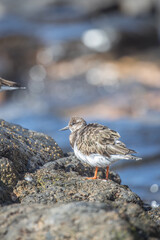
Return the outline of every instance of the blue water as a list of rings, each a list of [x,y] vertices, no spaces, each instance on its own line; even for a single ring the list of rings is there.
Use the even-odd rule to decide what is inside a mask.
[[[157,192],[153,193],[150,191],[150,187],[154,184],[155,184],[159,185],[159,189],[160,187],[160,157],[156,159],[158,160],[146,161],[143,162],[139,165],[135,163],[132,167],[127,166],[126,168],[122,168],[118,170],[117,171],[120,176],[122,180],[122,184],[129,185],[129,186],[132,190],[134,192],[140,196],[145,202],[150,203],[155,200],[159,205],[160,203],[160,189]]]

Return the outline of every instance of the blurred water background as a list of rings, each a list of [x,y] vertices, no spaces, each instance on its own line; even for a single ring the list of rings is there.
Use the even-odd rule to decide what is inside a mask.
[[[9,80],[17,81],[23,86],[27,87],[26,91],[5,92],[0,94],[0,116],[7,121],[14,122],[30,129],[46,133],[54,138],[64,151],[71,151],[68,138],[69,132],[62,133],[57,131],[68,123],[70,116],[81,116],[90,122],[98,122],[106,125],[113,129],[117,130],[128,147],[135,149],[143,159],[141,162],[134,162],[122,161],[112,168],[117,171],[122,179],[122,183],[128,185],[135,192],[141,196],[144,201],[155,207],[160,203],[160,0],[150,0],[80,0],[30,0],[26,1],[20,0],[0,0],[0,76]]]

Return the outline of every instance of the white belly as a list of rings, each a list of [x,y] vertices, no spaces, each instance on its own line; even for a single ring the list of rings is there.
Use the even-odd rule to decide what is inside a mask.
[[[83,162],[87,163],[92,166],[95,167],[100,167],[104,168],[118,161],[123,159],[127,160],[132,159],[132,156],[130,155],[112,155],[109,157],[103,156],[99,154],[95,154],[85,155],[80,151],[77,149],[76,142],[74,145],[74,152],[77,158]],[[133,159],[136,159],[136,157],[133,156]],[[140,160],[140,157],[139,159],[137,158],[137,160]]]
[[[79,160],[88,164],[94,167],[100,167],[104,168],[119,160],[123,159],[127,159],[128,161],[128,155],[111,155],[111,157],[110,158],[103,156],[99,154],[95,154],[85,155],[77,149],[77,147],[75,143],[74,146],[74,152],[76,156]]]
[[[111,164],[111,160],[110,159],[99,154],[92,154],[88,156],[89,155],[85,155],[78,150],[76,144],[74,146],[74,152],[77,158],[83,162],[87,163],[92,166],[95,167],[104,167],[104,168]]]

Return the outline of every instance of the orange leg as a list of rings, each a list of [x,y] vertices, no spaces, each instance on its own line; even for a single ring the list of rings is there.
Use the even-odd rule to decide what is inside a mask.
[[[94,177],[85,178],[88,179],[97,179],[98,167],[96,167]]]
[[[109,166],[107,166],[106,175],[106,180],[108,180],[109,170]]]

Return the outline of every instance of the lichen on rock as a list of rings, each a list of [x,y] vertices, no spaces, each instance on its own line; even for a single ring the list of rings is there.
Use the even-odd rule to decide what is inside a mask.
[[[111,201],[116,203],[125,202],[130,202],[137,203],[141,205],[142,203],[141,199],[126,186],[120,185],[120,180],[119,176],[111,171],[108,177],[112,180],[107,181],[102,179],[105,174],[103,169],[101,173],[101,178],[94,181],[89,180],[85,180],[87,175],[93,175],[93,168],[86,165],[81,164],[73,154],[67,157],[50,162],[46,164],[35,172],[31,174],[32,181],[28,181],[24,180],[19,181],[14,189],[14,192],[19,198],[21,202],[32,203],[45,203],[49,204],[59,202],[84,201],[88,201],[97,202],[95,201],[104,202]]]
[[[144,239],[159,239],[160,233],[160,223],[159,219],[160,213],[160,207],[155,210],[149,208],[145,208],[143,202],[138,195],[132,192],[129,187],[121,184],[121,180],[117,173],[110,171],[108,181],[104,180],[105,176],[105,169],[99,170],[99,179],[95,180],[86,180],[86,177],[93,175],[94,168],[82,163],[72,153],[68,153],[64,156],[62,151],[58,146],[53,139],[46,135],[28,130],[16,125],[1,121],[0,133],[2,138],[0,150],[0,239],[8,240],[11,239],[20,239],[24,240],[31,239],[53,239],[57,240],[62,239],[69,239],[73,240],[82,239],[88,240],[109,239],[121,239],[125,240]]]
[[[7,190],[12,189],[16,184],[19,179],[23,179],[24,174],[27,172],[32,172],[49,161],[53,161],[63,156],[63,152],[54,140],[50,137],[42,133],[40,133],[26,129],[18,125],[12,124],[7,122],[3,120],[0,120],[0,180],[4,185]]]

